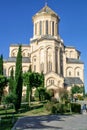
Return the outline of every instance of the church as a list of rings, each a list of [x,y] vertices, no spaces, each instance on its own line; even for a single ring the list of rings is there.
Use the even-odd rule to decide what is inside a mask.
[[[68,91],[69,89],[70,91],[71,87],[75,85],[84,86],[84,63],[80,60],[80,56],[81,52],[74,47],[72,46],[65,46],[64,43],[59,34],[59,27],[60,17],[47,5],[46,5],[32,17],[33,21],[33,35],[31,39],[30,37],[30,43],[28,44],[22,44],[22,68],[23,72],[27,72],[30,66],[32,67],[32,71],[41,73],[43,71],[45,78],[45,87],[49,90],[53,90],[55,99],[56,98],[58,98],[58,88],[61,87],[66,87]],[[5,74],[8,78],[10,76],[10,72],[12,68],[15,70],[15,66],[17,54],[19,46],[18,44],[11,44],[9,48],[9,58],[5,60],[4,61],[4,76]],[[23,91],[25,91],[25,87],[24,86]]]

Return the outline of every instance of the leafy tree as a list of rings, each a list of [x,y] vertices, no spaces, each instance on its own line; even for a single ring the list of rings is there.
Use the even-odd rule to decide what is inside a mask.
[[[30,100],[31,102],[30,95],[31,97],[32,88],[35,87],[37,88],[38,87],[42,84],[42,79],[40,78],[42,78],[41,74],[33,72],[29,72],[29,71],[23,74],[24,85],[28,86],[27,87],[26,95],[26,99],[29,103],[29,107],[30,105]]]
[[[14,72],[13,67],[11,70],[9,82],[9,92],[12,93],[13,93],[14,89]]]
[[[82,93],[84,94],[84,87],[82,86],[78,86],[76,85],[71,88],[71,92],[72,98],[73,98],[75,94]]]
[[[46,99],[46,88],[40,87],[38,87],[35,92],[35,97],[39,97],[39,101],[42,101]]]
[[[22,76],[22,54],[21,45],[19,45],[18,54],[17,55],[16,64],[15,77],[15,89],[14,87],[15,91],[14,89],[15,93],[16,97],[17,95],[17,99],[15,105],[15,109],[17,113],[18,109],[20,109],[21,104],[22,92],[22,85],[23,81]]]
[[[3,76],[4,75],[0,75],[0,105],[1,103],[1,102],[3,94],[3,90],[7,84],[8,82],[8,81],[7,77]]]
[[[3,75],[3,55],[1,55],[0,58],[0,75]]]
[[[77,93],[83,93],[84,89],[84,87],[82,86],[76,86],[76,85],[72,87],[71,92],[73,95]]]
[[[4,101],[6,104],[14,104],[15,106],[15,102],[17,98],[15,94],[13,93],[8,94],[5,98]]]
[[[36,87],[36,88],[41,86],[42,84],[43,79],[42,81],[42,75],[38,73],[32,72],[32,75],[30,77],[30,85],[31,83],[32,87]]]

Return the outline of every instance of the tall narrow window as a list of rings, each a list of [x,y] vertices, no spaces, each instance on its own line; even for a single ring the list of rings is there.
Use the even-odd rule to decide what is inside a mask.
[[[44,63],[41,63],[40,68],[42,73],[43,71],[44,73]]]
[[[48,36],[48,21],[46,19],[46,33]]]
[[[79,74],[81,73],[77,72],[77,76],[81,75]]]
[[[55,64],[56,68],[54,69],[56,69],[56,73],[58,73],[58,48],[56,48],[55,51]]]
[[[60,74],[63,75],[63,52],[61,47],[60,50]]]
[[[48,72],[52,71],[52,64],[50,60],[48,63]]]
[[[69,71],[69,76],[71,76],[71,71]]]
[[[40,21],[40,35],[42,35],[42,21]]]
[[[54,37],[54,22],[52,22],[52,34]]]
[[[37,33],[37,23],[35,23],[35,36]]]

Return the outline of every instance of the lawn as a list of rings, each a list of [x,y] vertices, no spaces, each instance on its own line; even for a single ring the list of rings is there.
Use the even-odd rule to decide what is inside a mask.
[[[7,112],[5,109],[0,109],[0,115],[1,119],[0,124],[0,130],[11,130],[11,129],[16,121],[17,121],[18,118],[25,116],[29,116],[33,115],[31,116],[40,115],[46,115],[51,113],[49,112],[45,109],[45,108],[43,103],[32,103],[30,111],[29,109],[26,109],[26,107],[23,107],[23,104],[18,114],[15,113],[14,110],[9,108],[8,110],[7,108]]]

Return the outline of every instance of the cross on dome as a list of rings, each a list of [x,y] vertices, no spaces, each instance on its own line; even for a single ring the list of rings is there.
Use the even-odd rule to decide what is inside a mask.
[[[47,6],[47,0],[45,0],[45,6]]]

